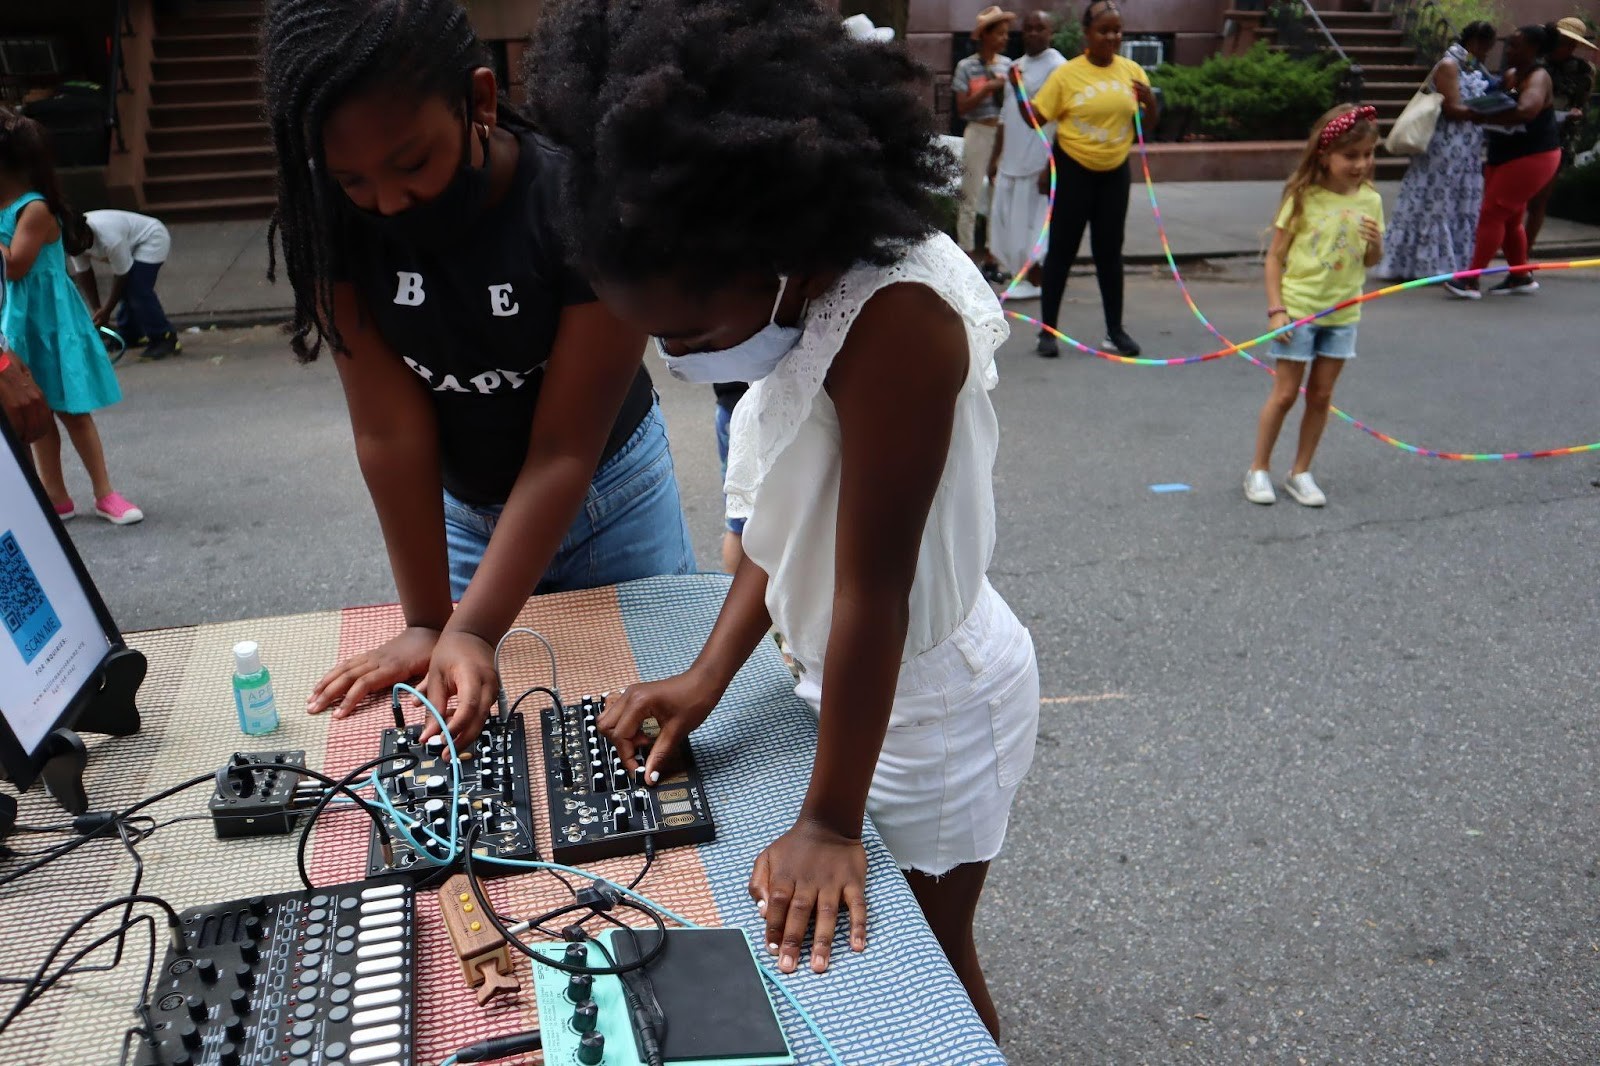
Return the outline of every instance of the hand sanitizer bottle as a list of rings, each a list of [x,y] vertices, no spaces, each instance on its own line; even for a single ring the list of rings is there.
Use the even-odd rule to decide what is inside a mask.
[[[235,645],[234,652],[236,666],[233,685],[240,728],[246,735],[261,735],[273,732],[280,724],[269,674],[261,663],[258,642],[244,641]]]

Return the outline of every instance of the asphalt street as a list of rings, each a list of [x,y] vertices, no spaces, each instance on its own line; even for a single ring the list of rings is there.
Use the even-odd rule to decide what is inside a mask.
[[[1237,358],[1177,369],[1129,368],[1079,355],[1041,361],[1021,327],[1000,355],[999,543],[991,578],[1034,632],[1047,696],[1037,751],[980,914],[980,944],[1015,1063],[1592,1063],[1600,1060],[1600,825],[1596,819],[1597,602],[1594,545],[1600,532],[1600,453],[1533,462],[1453,463],[1415,457],[1333,421],[1315,467],[1329,507],[1251,506],[1240,491],[1267,375]],[[122,368],[127,401],[99,417],[116,483],[150,518],[124,530],[81,517],[70,528],[124,630],[388,601],[395,597],[330,362],[299,368],[274,329],[189,334],[180,359]],[[1538,296],[1459,304],[1430,289],[1369,304],[1357,358],[1340,381],[1335,401],[1368,424],[1418,445],[1469,452],[1532,449],[1600,440],[1596,273],[1548,275]],[[701,565],[716,567],[720,515],[710,393],[658,377]],[[1215,348],[1162,276],[1150,271],[1130,280],[1128,326],[1153,355],[1190,354]],[[1264,329],[1264,298],[1254,266],[1196,274],[1195,296],[1217,324],[1240,340]],[[1102,335],[1092,278],[1073,278],[1065,327],[1097,342]],[[1279,480],[1291,459],[1297,411],[1276,454]],[[82,506],[87,480],[70,464]]]

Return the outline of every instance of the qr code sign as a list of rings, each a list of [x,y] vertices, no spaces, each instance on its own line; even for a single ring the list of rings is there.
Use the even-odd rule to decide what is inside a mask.
[[[62,627],[60,620],[39,582],[13,531],[6,531],[0,538],[0,619],[15,643],[25,663],[32,663],[39,653]]]

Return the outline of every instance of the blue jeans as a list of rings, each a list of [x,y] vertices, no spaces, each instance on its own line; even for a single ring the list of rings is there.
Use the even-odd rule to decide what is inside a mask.
[[[654,575],[694,573],[697,569],[661,411],[657,403],[621,449],[598,468],[583,506],[534,592],[540,594],[591,588]],[[504,506],[469,505],[445,491],[444,506],[452,598],[459,601],[480,564]]]
[[[162,264],[157,264],[134,261],[125,283],[122,301],[116,314],[117,329],[129,346],[133,346],[141,340],[154,341],[175,332],[155,292],[155,282]]]
[[[730,430],[732,413],[719,403],[716,407],[715,425],[721,473],[724,481],[726,480],[730,441]],[[746,520],[727,516],[727,498],[725,493],[723,497],[726,529],[737,535],[742,535]]]

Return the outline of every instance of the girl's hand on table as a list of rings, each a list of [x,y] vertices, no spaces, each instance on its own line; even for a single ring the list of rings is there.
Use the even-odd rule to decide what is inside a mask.
[[[395,683],[410,682],[426,674],[440,631],[414,625],[378,647],[345,660],[324,676],[316,685],[307,701],[307,713],[317,714],[332,708],[334,719],[342,719],[353,713],[364,699],[373,694],[388,691]]]
[[[845,836],[815,821],[802,817],[794,826],[765,849],[756,860],[748,889],[765,919],[768,952],[777,956],[779,971],[790,974],[796,970],[805,936],[814,916],[816,926],[809,966],[818,974],[827,971],[837,919],[841,909],[848,910],[852,951],[865,951],[867,926],[866,884],[867,862],[861,838]]]

